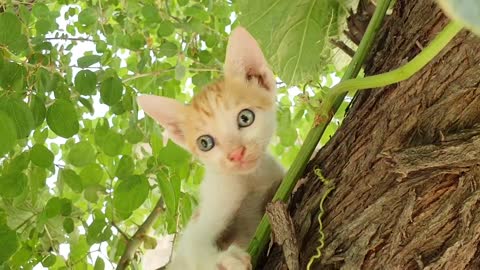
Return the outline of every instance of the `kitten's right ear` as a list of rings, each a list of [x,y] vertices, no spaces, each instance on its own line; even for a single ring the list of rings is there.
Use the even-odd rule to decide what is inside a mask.
[[[183,129],[184,115],[185,106],[179,102],[173,99],[152,95],[145,95],[137,97],[137,101],[140,106],[145,112],[147,114],[157,121],[158,123],[166,129],[169,138],[179,145],[185,145],[185,138]]]

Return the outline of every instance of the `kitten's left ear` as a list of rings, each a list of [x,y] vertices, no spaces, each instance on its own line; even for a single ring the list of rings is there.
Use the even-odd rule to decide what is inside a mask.
[[[185,147],[186,143],[185,141],[184,126],[184,111],[185,105],[173,99],[168,98],[159,96],[149,95],[144,95],[137,97],[137,101],[141,108],[161,125],[166,129],[169,138],[181,146]]]
[[[257,42],[248,32],[244,27],[237,27],[232,31],[228,42],[224,67],[226,77],[227,76],[240,76],[248,80],[255,80],[262,87],[269,91],[274,92],[276,87],[275,79],[272,71],[269,69],[268,64]]]

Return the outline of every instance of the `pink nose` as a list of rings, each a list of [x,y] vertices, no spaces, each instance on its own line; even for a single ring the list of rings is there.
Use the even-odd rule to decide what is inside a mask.
[[[228,157],[230,161],[234,161],[237,162],[242,160],[244,156],[246,148],[243,146],[241,147],[240,147],[231,152]]]

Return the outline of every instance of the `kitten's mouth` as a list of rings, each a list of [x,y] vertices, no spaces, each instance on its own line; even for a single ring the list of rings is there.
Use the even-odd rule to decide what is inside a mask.
[[[255,168],[256,168],[258,162],[258,158],[251,158],[253,159],[249,159],[243,160],[239,162],[234,165],[236,169],[243,171],[249,171]]]

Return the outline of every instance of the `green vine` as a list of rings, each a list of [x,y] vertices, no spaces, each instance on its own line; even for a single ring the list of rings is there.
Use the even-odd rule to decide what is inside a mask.
[[[325,100],[327,101],[322,106],[322,115],[329,113],[325,110],[332,107],[331,104],[339,94],[345,93],[349,91],[353,91],[377,88],[400,82],[408,79],[428,64],[452,39],[462,28],[462,24],[455,21],[451,21],[434,39],[434,40],[409,62],[402,66],[392,71],[367,77],[345,80],[330,89]]]
[[[322,218],[325,212],[323,205],[324,205],[324,202],[328,196],[335,188],[335,187],[334,183],[330,180],[324,177],[320,169],[315,169],[314,172],[326,188],[326,189],[320,201],[319,206],[318,222],[319,224],[319,245],[316,249],[316,254],[311,257],[307,265],[307,270],[310,270],[311,266],[315,260],[321,258],[322,253],[320,252],[323,248],[325,243],[324,242],[325,236],[323,231],[323,227]]]

